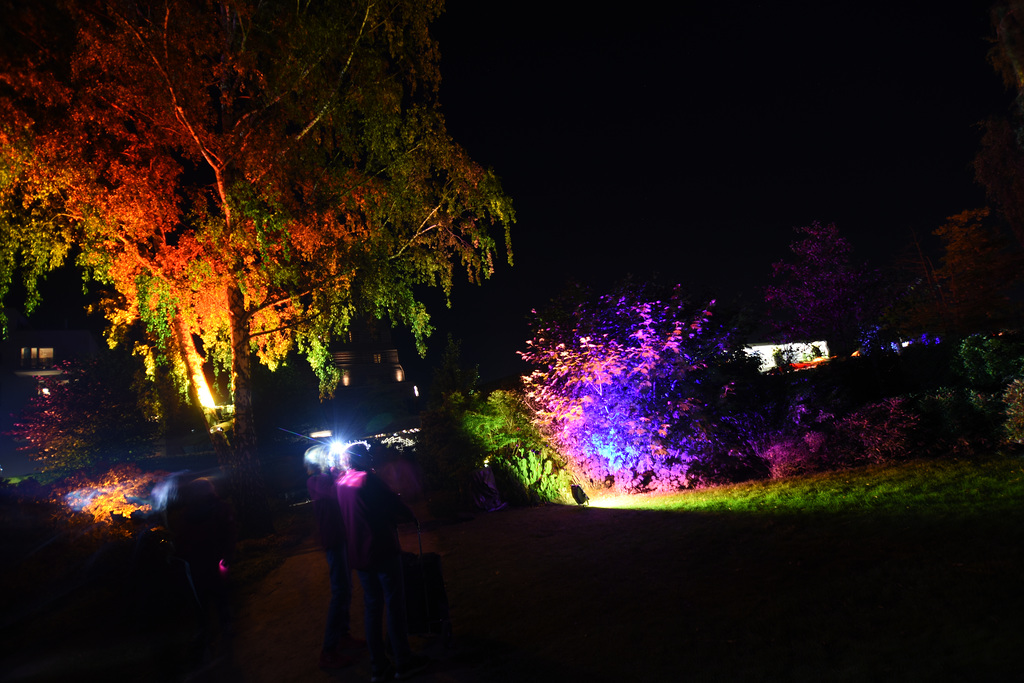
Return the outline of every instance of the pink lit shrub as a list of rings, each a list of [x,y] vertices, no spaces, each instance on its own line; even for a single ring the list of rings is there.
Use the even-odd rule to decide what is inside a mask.
[[[906,459],[914,455],[915,438],[920,419],[904,398],[888,398],[881,401],[869,404],[857,409],[839,421],[836,430],[836,446],[829,455],[833,465],[870,463],[888,463]]]
[[[805,440],[798,437],[778,435],[771,439],[764,450],[758,454],[765,461],[771,478],[781,478],[814,472],[819,469],[820,461],[816,452],[812,452]]]

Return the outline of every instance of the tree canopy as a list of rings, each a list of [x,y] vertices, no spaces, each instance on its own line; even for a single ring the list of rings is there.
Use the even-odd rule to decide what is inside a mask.
[[[891,325],[904,336],[926,333],[938,333],[964,336],[972,333],[997,331],[1013,325],[1018,307],[1010,295],[1020,281],[1021,252],[1019,246],[993,222],[989,208],[964,211],[950,217],[932,233],[940,239],[942,251],[938,266],[920,255],[909,274],[910,278],[888,316]]]
[[[851,246],[834,224],[823,225],[815,220],[811,225],[794,228],[803,237],[791,243],[792,260],[773,263],[773,284],[766,288],[765,295],[776,331],[788,342],[825,338],[840,355],[845,355],[857,349],[862,326],[874,322],[878,302],[868,295],[878,279],[864,267],[853,263]]]
[[[383,316],[412,329],[420,349],[431,330],[427,311],[415,294],[419,285],[438,286],[448,293],[459,270],[473,283],[492,275],[498,253],[508,248],[513,209],[494,174],[473,162],[448,134],[438,101],[439,54],[429,26],[442,10],[441,0],[247,1],[54,0],[40,4],[9,4],[0,64],[0,295],[5,295],[12,278],[21,277],[34,305],[38,278],[72,257],[86,282],[100,291],[111,344],[127,339],[130,328],[142,325],[147,336],[137,349],[152,363],[168,362],[201,405],[233,404],[235,420],[231,446],[219,445],[226,458],[256,481],[249,382],[251,357],[273,368],[294,347],[306,356],[330,395],[339,379],[328,348],[355,315]],[[232,397],[209,396],[204,365],[230,371]]]

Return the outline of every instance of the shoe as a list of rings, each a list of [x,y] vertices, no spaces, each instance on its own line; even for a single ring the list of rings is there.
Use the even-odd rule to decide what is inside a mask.
[[[347,667],[355,663],[353,658],[346,656],[335,650],[323,650],[320,655],[319,666],[325,669],[338,669]]]
[[[430,658],[420,655],[411,655],[406,662],[398,666],[394,678],[396,680],[406,680],[426,670],[431,662]]]

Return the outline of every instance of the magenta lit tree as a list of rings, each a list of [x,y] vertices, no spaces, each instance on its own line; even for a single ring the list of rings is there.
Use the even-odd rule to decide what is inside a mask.
[[[874,290],[877,280],[876,275],[853,261],[852,246],[840,234],[835,224],[823,225],[815,220],[811,225],[793,228],[801,236],[790,244],[791,259],[772,264],[773,282],[765,291],[765,299],[769,308],[771,321],[780,341],[803,341],[826,339],[831,349],[841,355],[847,355],[859,347],[862,329],[874,323],[878,313],[878,295]]]
[[[577,470],[577,475],[592,482],[606,481],[629,491],[676,489],[687,485],[687,467],[712,437],[709,415],[721,397],[720,365],[730,356],[732,336],[729,331],[712,323],[713,301],[695,305],[678,286],[669,289],[625,283],[613,293],[593,299],[582,296],[562,300],[535,318],[532,337],[522,357],[536,368],[526,379],[528,398],[539,422],[555,439]]]

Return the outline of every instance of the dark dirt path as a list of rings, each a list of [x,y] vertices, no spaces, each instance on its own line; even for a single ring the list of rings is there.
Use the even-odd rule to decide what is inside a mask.
[[[440,638],[413,638],[413,645],[436,660],[432,668],[416,680],[463,682],[573,680],[582,676],[591,681],[629,680],[661,671],[673,679],[679,618],[690,598],[680,593],[682,583],[673,578],[678,567],[667,550],[673,541],[641,532],[632,540],[620,538],[623,515],[639,519],[638,514],[559,506],[538,508],[508,509],[457,522],[425,522],[421,536],[424,552],[438,552],[442,558],[454,635],[448,648]],[[238,615],[235,660],[240,679],[256,683],[290,681],[368,681],[368,657],[362,653],[354,666],[336,671],[320,671],[317,661],[328,594],[326,561],[311,539],[295,548],[285,562],[251,591]],[[362,596],[356,583],[352,614],[353,634],[362,635]],[[418,549],[415,529],[402,529],[403,549],[414,552]],[[620,552],[610,554],[595,546],[608,534],[614,535]],[[658,563],[644,561],[652,552],[660,556]],[[644,548],[657,539],[657,548]],[[639,572],[635,561],[646,565]]]
[[[1024,595],[1019,589],[1024,557],[1024,526],[1019,519],[832,516],[631,511],[550,505],[479,514],[456,522],[431,520],[421,512],[423,550],[441,554],[454,636],[446,649],[439,638],[415,639],[413,645],[435,659],[432,668],[417,679],[426,682],[503,683],[562,681],[784,681],[788,683],[883,681],[1018,681]],[[328,593],[326,559],[313,542],[313,518],[296,507],[294,530],[282,535],[286,557],[273,571],[236,589],[232,652],[184,678],[155,663],[153,649],[152,620],[125,620],[121,578],[98,570],[125,565],[119,554],[95,561],[94,581],[50,595],[50,601],[0,630],[0,681],[32,682],[80,680],[257,683],[368,681],[368,655],[339,671],[320,671],[318,659]],[[354,634],[362,635],[362,599],[357,585],[352,610]],[[417,550],[416,530],[405,529],[401,535],[405,550]]]
[[[414,639],[414,643],[437,660],[417,681],[506,683],[544,681],[871,681],[1015,681],[1019,672],[1013,656],[1021,642],[1020,546],[965,522],[802,516],[756,516],[638,511],[550,505],[486,513],[458,522],[424,522],[423,549],[441,554],[454,632],[452,647],[441,649],[439,639]],[[317,659],[327,597],[326,562],[311,542],[296,547],[285,563],[253,589],[240,613],[236,654],[240,680],[271,683],[286,681],[366,681],[370,677],[366,654],[351,668],[330,672],[318,670]],[[361,597],[357,587],[353,605],[353,632],[361,635]],[[402,533],[404,549],[417,550],[415,530]]]
[[[368,681],[370,674],[367,652],[355,653],[357,661],[352,667],[328,672],[317,667],[329,594],[326,559],[310,535],[307,541],[296,547],[283,564],[262,581],[244,600],[238,615],[234,658],[242,680],[254,683],[282,683],[288,681]],[[460,664],[455,647],[445,648],[439,638],[413,638],[413,647],[435,658],[437,662],[432,671],[417,678],[424,681],[480,681],[471,668]],[[362,595],[357,579],[353,574],[352,633],[361,637],[363,633]],[[418,544],[414,528],[402,531],[403,549],[416,552]],[[422,534],[424,552],[432,552],[436,547],[436,533],[428,530]]]

